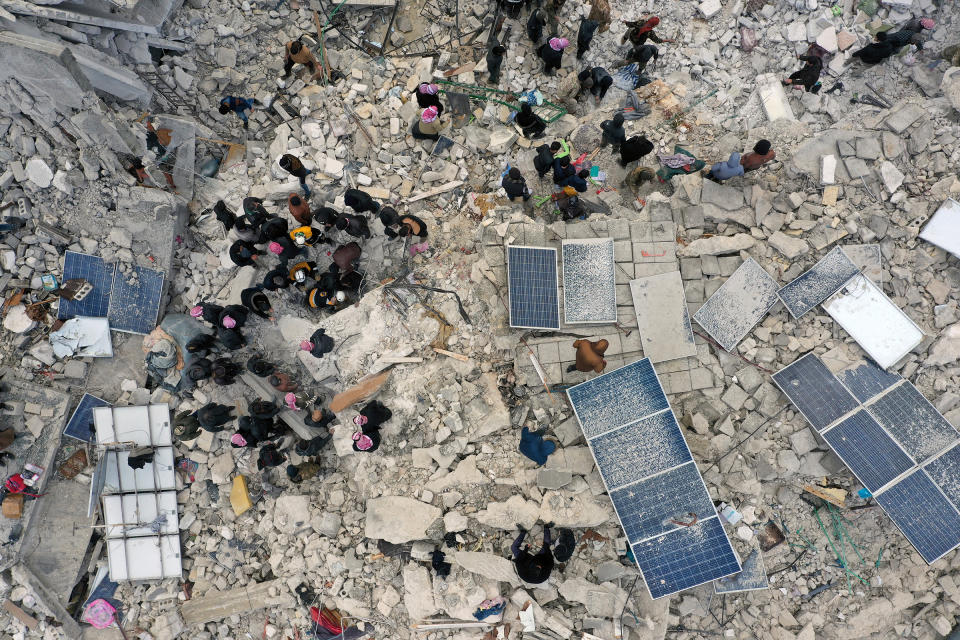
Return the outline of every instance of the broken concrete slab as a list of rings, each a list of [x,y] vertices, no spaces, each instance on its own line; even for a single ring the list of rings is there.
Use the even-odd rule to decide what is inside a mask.
[[[706,255],[715,256],[731,254],[753,247],[756,241],[753,237],[747,234],[737,234],[733,236],[715,236],[708,238],[700,238],[684,246],[680,246],[677,251],[677,256],[694,257]]]
[[[764,74],[757,77],[758,94],[768,119],[772,122],[783,119],[790,120],[796,120],[788,100],[781,80],[772,74]]]
[[[770,310],[778,300],[777,293],[779,286],[773,278],[751,257],[737,268],[737,269],[698,310],[694,318],[725,350],[732,351],[736,346]]]
[[[499,582],[507,582],[514,586],[520,586],[522,582],[516,571],[514,563],[506,558],[492,553],[458,551],[453,554],[453,559],[458,565],[471,572]]]
[[[366,500],[365,527],[365,537],[372,539],[380,539],[396,544],[425,538],[427,529],[442,516],[441,509],[412,498],[401,496],[385,496]]]
[[[226,591],[214,591],[192,598],[181,605],[180,612],[186,625],[191,626],[217,621],[232,615],[241,615],[269,607],[280,606],[286,607],[293,606],[294,598],[289,592],[285,580],[275,579],[250,586],[246,586]]]
[[[691,324],[681,275],[679,270],[667,273],[633,280],[629,283],[641,338],[644,355],[655,363],[696,355],[697,349]]]

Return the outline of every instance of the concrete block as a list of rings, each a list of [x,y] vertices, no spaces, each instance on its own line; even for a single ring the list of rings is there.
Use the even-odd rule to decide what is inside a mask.
[[[722,10],[722,5],[720,0],[705,0],[698,5],[698,9],[705,19],[710,19]]]
[[[836,156],[832,155],[826,155],[821,157],[821,185],[830,185],[835,183],[835,174],[837,163]]]
[[[779,119],[796,120],[789,103],[787,97],[780,79],[771,74],[765,74],[757,78],[758,89],[760,98],[769,121],[774,121]]]

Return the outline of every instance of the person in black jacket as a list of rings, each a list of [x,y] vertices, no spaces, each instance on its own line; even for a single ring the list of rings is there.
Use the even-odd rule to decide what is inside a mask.
[[[546,44],[540,46],[537,50],[537,54],[544,63],[544,73],[548,75],[553,75],[556,69],[561,68],[563,50],[569,45],[569,41],[565,38],[551,37]]]
[[[601,148],[611,145],[613,153],[618,153],[621,145],[625,140],[626,136],[624,126],[623,128],[624,118],[622,114],[616,113],[611,120],[606,120],[601,123],[600,127],[602,131]]]
[[[596,105],[599,104],[604,98],[607,91],[613,83],[613,79],[605,69],[601,67],[595,67],[591,69],[591,74],[593,81],[593,86],[589,89],[594,96]]]
[[[385,235],[392,239],[399,237],[416,236],[422,240],[428,237],[427,227],[426,223],[418,217],[411,214],[404,214],[398,218],[396,222],[397,230],[395,231],[391,226],[385,228]]]
[[[241,240],[237,240],[229,247],[229,255],[234,264],[238,266],[255,266],[257,257],[260,255],[260,251],[255,247],[253,243]]]
[[[346,190],[344,197],[344,204],[352,209],[359,214],[368,211],[375,215],[379,210],[380,206],[370,195],[363,191],[351,188]]]
[[[223,430],[223,425],[233,420],[235,416],[231,415],[235,408],[229,406],[216,403],[208,403],[199,409],[196,413],[197,419],[201,427],[205,430],[213,432],[217,432]]]
[[[292,175],[298,178],[301,186],[308,199],[312,193],[306,183],[306,176],[313,172],[304,167],[301,161],[291,154],[283,154],[278,163],[280,167]]]
[[[635,63],[638,65],[636,71],[638,75],[643,74],[647,65],[651,59],[657,60],[659,56],[659,50],[653,45],[647,44],[632,48],[627,57],[619,64],[624,65]]]
[[[267,273],[261,286],[265,289],[271,291],[276,291],[280,289],[285,289],[290,286],[291,282],[288,276],[288,271],[285,267],[285,263],[281,263],[281,265],[272,270]]]
[[[276,445],[272,444],[268,444],[260,448],[257,465],[258,469],[261,470],[278,466],[284,463],[287,459],[285,455],[277,450]]]
[[[887,32],[878,32],[875,37],[877,41],[869,44],[865,47],[852,54],[852,57],[858,58],[866,64],[871,65],[880,63],[896,53],[898,47],[895,47],[893,42],[887,41]]]
[[[502,185],[508,197],[512,201],[521,198],[525,202],[531,198],[531,193],[520,171],[517,167],[512,167],[507,173],[502,180]]]
[[[572,167],[570,157],[567,155],[559,158],[555,158],[553,166],[553,180],[554,184],[559,185],[564,180],[568,178],[576,170]]]
[[[544,535],[541,549],[535,554],[530,554],[528,544],[521,549],[522,542],[528,533],[522,527],[518,536],[514,541],[511,547],[513,559],[518,575],[523,581],[533,584],[539,584],[545,582],[549,577],[554,565],[554,559],[551,549],[551,539],[550,530],[552,523],[544,524]]]
[[[222,310],[218,322],[218,326],[229,329],[234,329],[238,330],[242,329],[248,318],[249,312],[247,308],[241,305],[229,305]]]
[[[216,339],[214,335],[201,333],[196,335],[187,343],[185,348],[188,352],[197,356],[198,357],[204,357],[210,352],[214,345]]]
[[[629,163],[639,159],[654,150],[654,145],[643,136],[633,136],[621,143],[620,150],[621,157],[619,163],[621,167],[626,167]]]
[[[543,37],[543,29],[546,23],[546,19],[541,9],[537,8],[531,12],[526,24],[526,34],[534,45],[537,45]]]
[[[273,311],[269,299],[263,291],[262,286],[257,286],[245,289],[241,291],[241,301],[244,306],[252,312],[262,318],[267,319],[273,319]]]
[[[320,207],[313,211],[313,220],[321,224],[322,224],[324,232],[329,232],[334,226],[339,215],[335,210],[329,207]]]
[[[246,343],[242,334],[239,330],[220,327],[217,331],[217,337],[221,344],[229,350],[236,350],[242,348]]]
[[[559,187],[570,186],[580,193],[586,192],[588,185],[587,181],[590,176],[589,170],[585,169],[577,172],[572,165],[568,167],[565,176],[558,185]]]
[[[278,216],[271,216],[260,225],[259,232],[258,243],[265,243],[286,236],[288,232],[288,223],[286,219]]]
[[[204,321],[212,325],[216,326],[219,321],[219,318],[224,308],[213,303],[201,303],[190,309],[190,315],[195,318],[200,318]]]
[[[790,86],[802,85],[805,91],[810,92],[819,80],[823,66],[823,62],[821,56],[811,55],[799,55],[797,58],[805,63],[803,67],[789,76],[789,78],[782,81],[783,85]]]
[[[335,224],[337,230],[344,231],[351,236],[361,238],[370,238],[371,235],[366,218],[360,216],[356,216],[344,213],[339,216]]]
[[[195,383],[210,378],[213,364],[208,358],[196,358],[190,365],[186,367],[185,374],[186,377]]]
[[[498,43],[489,49],[486,57],[487,67],[489,75],[489,82],[495,85],[499,84],[501,66],[507,49]]]
[[[528,102],[522,102],[520,111],[516,114],[515,123],[522,128],[524,137],[531,139],[542,137],[546,127],[546,123],[536,114],[532,110]]]
[[[236,381],[236,376],[240,374],[242,370],[238,365],[228,358],[218,358],[213,362],[212,373],[213,379],[216,384],[222,386],[232,385]]]
[[[305,340],[300,343],[300,349],[308,352],[316,358],[321,358],[327,353],[331,352],[334,347],[334,339],[327,335],[324,328],[318,328],[311,336],[308,340]]]
[[[306,253],[306,249],[302,247],[297,246],[295,242],[287,235],[283,235],[270,242],[267,249],[278,256],[281,261],[285,262],[293,258],[302,253]]]
[[[262,200],[251,196],[244,198],[242,205],[247,220],[253,228],[259,229],[260,225],[270,217],[270,216],[264,208]]]
[[[262,400],[258,399],[250,403],[248,407],[248,412],[251,417],[258,420],[270,420],[280,413],[281,408],[275,403],[271,401]]]
[[[249,358],[246,364],[247,370],[259,377],[269,377],[276,369],[275,365],[267,361],[259,355],[255,354]]]
[[[596,31],[600,24],[597,20],[583,19],[579,26],[577,36],[577,49],[576,58],[580,60],[588,49]]]

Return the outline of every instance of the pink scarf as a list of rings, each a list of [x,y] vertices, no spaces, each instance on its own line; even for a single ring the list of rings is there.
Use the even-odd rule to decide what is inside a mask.
[[[356,432],[351,436],[356,445],[357,449],[362,451],[366,451],[372,448],[373,444],[372,439],[361,432]]]

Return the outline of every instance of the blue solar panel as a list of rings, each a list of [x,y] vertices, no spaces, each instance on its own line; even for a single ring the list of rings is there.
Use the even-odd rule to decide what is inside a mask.
[[[610,491],[610,496],[630,544],[668,532],[679,526],[670,520],[686,522],[691,520],[689,513],[711,515],[715,513],[712,502],[694,462],[690,461],[686,464],[620,489]]]
[[[910,469],[913,465],[912,461],[897,444],[866,411],[861,409],[834,427],[824,432],[823,436],[838,455],[869,491],[875,493],[885,485]]]
[[[953,444],[960,436],[952,426],[911,383],[907,382],[888,391],[867,406],[868,410],[919,465]]]
[[[926,472],[943,491],[951,502],[960,509],[960,446],[955,446],[943,454],[927,463],[925,467]]]
[[[613,490],[687,462],[691,459],[682,434],[672,411],[668,409],[662,412],[596,437],[590,441],[598,467],[608,489]]]
[[[719,594],[766,589],[769,588],[769,580],[765,570],[762,556],[759,549],[754,549],[743,562],[742,572],[714,581],[715,592]]]
[[[860,272],[856,266],[838,246],[819,261],[809,270],[779,290],[778,296],[794,318],[799,318],[829,297],[838,290],[851,278]]]
[[[668,533],[631,546],[652,597],[658,598],[741,571],[739,562],[718,518],[714,516],[689,527],[683,527]]]
[[[940,491],[934,483],[923,471],[919,469],[876,497],[878,502],[901,531],[929,564],[933,562],[960,544],[960,513]]]
[[[163,272],[137,266],[132,266],[137,277],[123,274],[118,270],[115,276],[108,318],[112,329],[120,331],[142,334],[150,333],[156,326],[164,278]],[[131,278],[135,283],[130,284]]]
[[[809,353],[772,376],[775,382],[785,394],[817,431],[821,431],[835,421],[847,413],[858,408],[859,404],[853,396],[841,385],[839,381],[817,357]]]
[[[106,263],[98,257],[71,251],[67,251],[65,255],[63,275],[63,281],[81,278],[86,280],[93,286],[93,290],[85,296],[83,300],[72,301],[61,298],[58,310],[58,319],[69,319],[77,316],[100,317],[106,317],[108,313],[115,269],[115,265]]]
[[[98,407],[111,406],[110,403],[88,393],[85,392],[64,429],[63,434],[87,442],[92,442],[94,437],[93,430],[93,409]]]
[[[542,248],[509,246],[507,251],[509,304],[510,312],[510,326],[517,328],[559,329],[559,306],[556,250],[551,248]]]
[[[841,371],[837,375],[840,380],[859,402],[863,403],[899,382],[902,378],[897,374],[887,372],[871,360],[867,359],[856,366]]]
[[[567,392],[585,435],[589,439],[599,434],[635,421],[669,407],[668,402],[652,365],[647,358],[638,361],[570,388]]]

